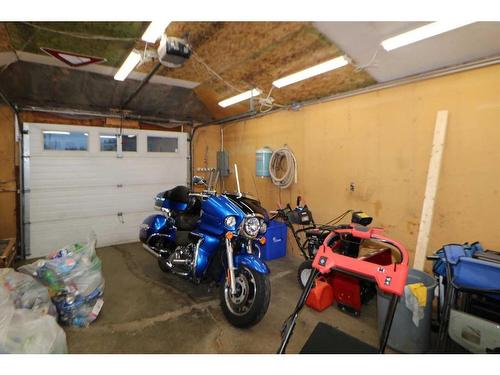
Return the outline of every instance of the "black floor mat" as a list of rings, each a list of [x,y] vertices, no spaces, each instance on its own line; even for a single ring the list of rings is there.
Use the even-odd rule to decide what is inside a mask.
[[[316,326],[312,333],[304,345],[300,352],[302,354],[376,354],[379,350],[325,323],[320,322]]]

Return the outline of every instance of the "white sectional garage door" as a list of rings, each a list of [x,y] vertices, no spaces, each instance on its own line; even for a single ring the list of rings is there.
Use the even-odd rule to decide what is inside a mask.
[[[139,225],[145,217],[153,212],[153,198],[158,192],[187,183],[188,169],[188,145],[186,133],[125,129],[121,137],[116,136],[119,130],[114,128],[88,127],[25,123],[25,130],[29,130],[25,138],[25,239],[27,252],[31,258],[43,256],[62,246],[86,239],[92,229],[97,235],[98,247],[137,241]]]

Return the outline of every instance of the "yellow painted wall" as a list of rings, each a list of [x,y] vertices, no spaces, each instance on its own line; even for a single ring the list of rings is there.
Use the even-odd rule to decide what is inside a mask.
[[[197,172],[195,168],[216,168],[216,153],[220,148],[220,126],[208,126],[210,127],[201,128],[196,131],[192,141],[195,148],[193,155],[193,165],[194,167],[193,174],[205,177],[208,177],[208,174],[204,172]]]
[[[300,193],[312,210],[318,222],[323,222],[350,208],[363,210],[374,216],[374,225],[386,227],[386,233],[405,243],[412,254],[415,248],[431,147],[436,114],[437,110],[449,110],[449,121],[429,249],[433,251],[445,243],[480,240],[486,247],[500,249],[500,65],[455,74],[306,107],[297,112],[286,111],[224,126],[224,147],[229,153],[231,163],[238,162],[243,190],[258,195],[267,209],[273,209],[279,199],[278,189],[267,179],[255,178],[255,150],[266,145],[274,149],[287,144],[294,152],[298,161],[298,184],[281,192],[281,203],[293,202]],[[213,154],[220,145],[219,126],[205,129],[195,141],[195,167],[200,166],[200,158],[208,144]],[[348,191],[350,182],[355,183],[355,192]],[[227,180],[226,186],[230,187],[233,180],[231,175]]]
[[[15,141],[14,120],[14,115],[11,109],[5,105],[0,105],[0,238],[16,237],[16,179],[16,173],[15,173],[17,162],[16,152],[17,148]]]

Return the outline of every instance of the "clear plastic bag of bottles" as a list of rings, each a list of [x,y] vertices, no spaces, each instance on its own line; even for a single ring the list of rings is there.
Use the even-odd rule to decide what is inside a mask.
[[[24,308],[21,306],[17,307],[12,297],[12,293],[4,284],[0,286],[0,353],[16,353],[20,354],[29,353],[38,353],[42,354],[53,353],[67,353],[66,337],[64,331],[57,323],[54,317],[46,313],[40,308]]]
[[[50,298],[47,288],[31,276],[23,273],[17,272],[13,269],[9,268],[0,269],[0,283],[8,293],[10,299],[13,303],[15,308],[22,308],[40,311],[42,314],[57,315],[56,309]]]
[[[86,244],[79,243],[66,246],[50,254],[45,258],[19,268],[19,270],[35,277],[47,286],[58,313],[59,323],[84,327],[88,326],[98,315],[103,303],[102,297],[104,288],[104,280],[102,274],[102,264],[95,251],[96,241],[95,235],[92,231]]]
[[[0,343],[5,342],[11,320],[14,313],[15,309],[14,305],[10,299],[9,292],[0,285]]]

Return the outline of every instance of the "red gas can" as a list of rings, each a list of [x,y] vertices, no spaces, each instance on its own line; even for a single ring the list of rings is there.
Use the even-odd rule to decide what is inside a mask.
[[[334,294],[332,286],[330,284],[324,277],[320,276],[315,282],[315,286],[312,288],[310,293],[305,303],[310,307],[318,311],[322,311],[333,304],[334,298]]]

